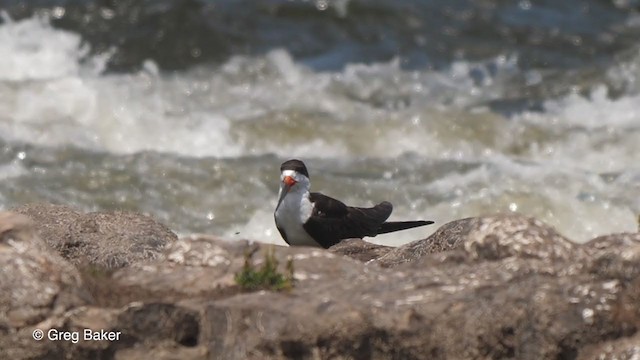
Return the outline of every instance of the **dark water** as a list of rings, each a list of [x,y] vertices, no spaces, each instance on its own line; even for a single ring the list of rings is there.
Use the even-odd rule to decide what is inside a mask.
[[[90,45],[94,54],[114,50],[109,62],[109,69],[119,71],[138,70],[144,60],[151,59],[163,69],[184,69],[197,64],[213,62],[222,63],[234,55],[260,55],[276,48],[285,49],[297,61],[316,70],[337,70],[349,63],[370,63],[385,62],[398,57],[403,68],[418,69],[447,66],[454,60],[478,61],[509,53],[519,53],[521,68],[574,70],[581,67],[604,66],[611,61],[611,55],[635,46],[639,28],[629,25],[629,18],[634,16],[637,5],[633,2],[595,0],[589,1],[468,1],[452,0],[430,1],[272,1],[168,1],[160,0],[138,1],[3,1],[0,5],[15,20],[30,17],[35,13],[49,13],[55,27],[76,32]]]
[[[579,241],[606,232],[635,230],[635,218],[640,211],[640,94],[640,17],[636,1],[323,1],[0,1],[0,147],[0,208],[33,201],[53,201],[87,209],[128,209],[150,213],[180,232],[207,232],[279,242],[272,218],[279,162],[292,157],[302,157],[311,168],[313,188],[344,199],[355,206],[388,199],[395,204],[394,218],[432,218],[440,224],[464,216],[517,211],[543,219]],[[427,235],[421,231],[379,241],[395,244]]]

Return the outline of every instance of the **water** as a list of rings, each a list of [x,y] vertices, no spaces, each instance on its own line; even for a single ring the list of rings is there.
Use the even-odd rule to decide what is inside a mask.
[[[131,8],[104,8],[88,1],[73,5],[52,1],[40,6],[5,0],[0,39],[0,205],[6,209],[27,202],[44,201],[67,204],[90,210],[126,209],[149,213],[181,234],[197,232],[282,243],[273,222],[280,163],[288,158],[302,158],[309,168],[313,189],[362,207],[387,199],[394,204],[393,220],[426,219],[442,224],[463,217],[515,211],[542,219],[576,241],[584,241],[601,234],[637,230],[636,216],[640,213],[640,49],[637,42],[640,19],[621,2],[481,2],[302,2],[276,1],[236,5],[232,2],[186,2],[173,6],[165,2],[130,3]],[[430,235],[438,226],[376,237],[375,242],[395,245]]]

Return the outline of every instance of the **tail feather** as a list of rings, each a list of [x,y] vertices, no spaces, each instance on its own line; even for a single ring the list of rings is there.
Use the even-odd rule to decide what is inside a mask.
[[[403,230],[409,229],[417,227],[429,225],[434,223],[434,221],[425,221],[419,220],[421,221],[408,221],[386,222],[381,224],[377,234],[383,234]]]

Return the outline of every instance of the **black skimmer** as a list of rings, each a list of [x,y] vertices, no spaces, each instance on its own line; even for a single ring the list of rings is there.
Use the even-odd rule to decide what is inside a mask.
[[[310,181],[307,169],[303,162],[296,159],[285,161],[281,166],[280,188],[278,202],[274,213],[276,225],[285,242],[292,246],[310,246],[328,248],[347,238],[362,238],[366,236],[373,237],[377,235],[433,224],[433,221],[406,221],[386,222],[392,211],[392,204],[386,201],[380,203],[370,208],[364,208],[347,206],[342,202],[317,192],[310,192]]]

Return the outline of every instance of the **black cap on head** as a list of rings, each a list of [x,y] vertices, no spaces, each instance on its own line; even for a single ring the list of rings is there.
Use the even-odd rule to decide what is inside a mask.
[[[285,170],[293,170],[306,176],[309,177],[309,175],[307,169],[305,165],[302,161],[296,159],[293,159],[286,161],[281,165],[280,170],[281,172]]]

